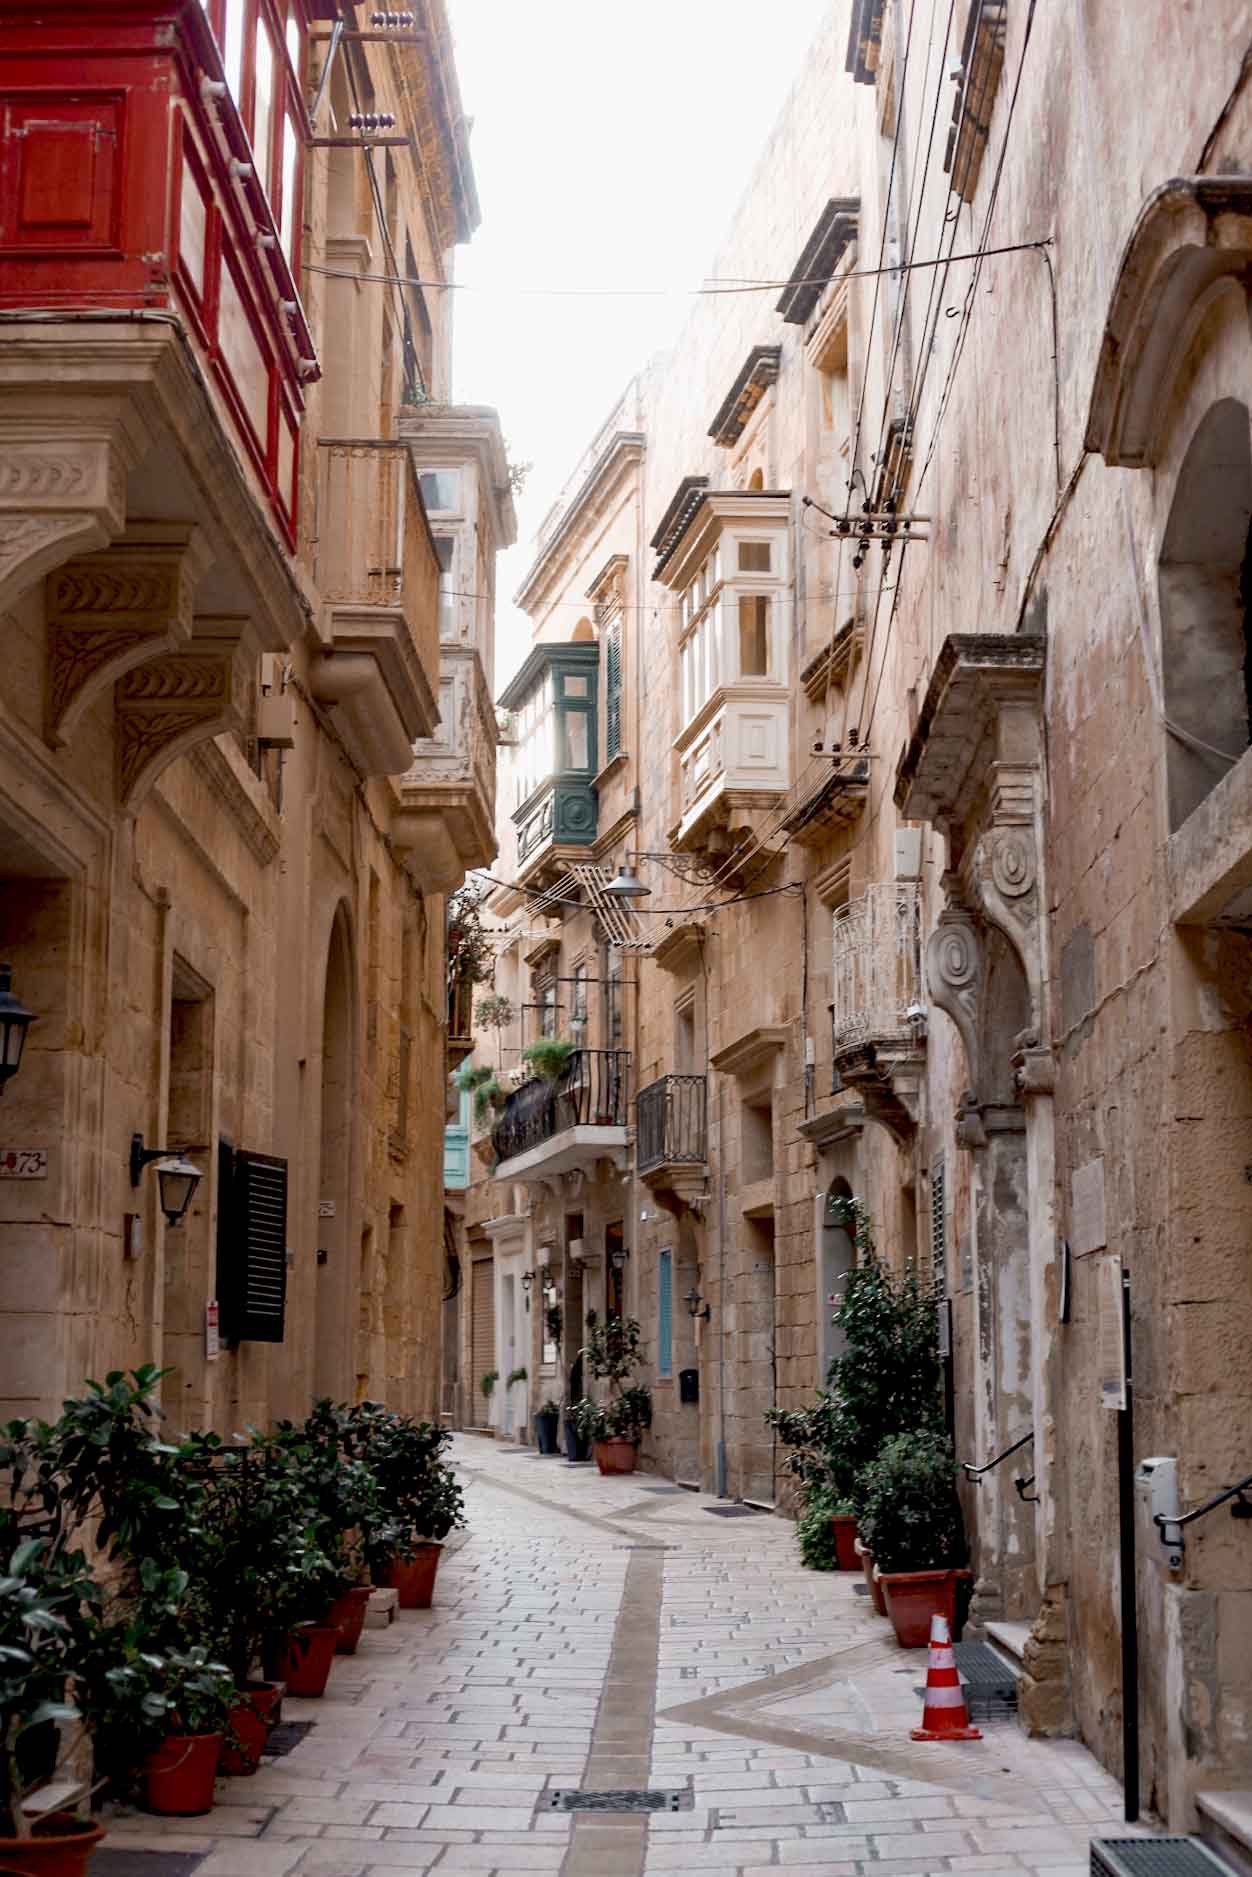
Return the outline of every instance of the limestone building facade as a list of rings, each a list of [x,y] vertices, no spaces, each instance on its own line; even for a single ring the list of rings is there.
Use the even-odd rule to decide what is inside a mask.
[[[1020,0],[962,0],[949,12],[897,0],[835,0],[707,278],[674,348],[645,367],[597,434],[543,528],[519,599],[535,624],[531,657],[499,701],[516,714],[512,799],[500,801],[499,978],[517,1008],[515,1028],[474,1039],[513,1067],[536,1032],[578,1044],[563,1083],[515,1088],[466,1195],[467,1230],[529,1376],[477,1411],[517,1437],[542,1394],[568,1392],[586,1310],[622,1304],[643,1322],[657,1412],[644,1463],[745,1500],[775,1503],[784,1487],[762,1412],[810,1400],[834,1351],[829,1304],[855,1253],[829,1202],[861,1199],[882,1253],[940,1284],[957,1458],[984,1472],[962,1486],[977,1580],[972,1620],[1022,1656],[1022,1716],[1039,1730],[1076,1730],[1121,1774],[1134,1709],[1143,1800],[1185,1827],[1211,1791],[1251,1785],[1252,1550],[1228,1499],[1187,1526],[1177,1569],[1141,1505],[1124,1551],[1117,1468],[1128,1296],[1134,1459],[1175,1458],[1181,1508],[1199,1509],[1252,1471],[1252,1361],[1247,1352],[1252,1084],[1247,986],[1252,848],[1247,549],[1252,502],[1246,270],[1252,198],[1247,6],[1051,8]],[[629,861],[650,896],[616,903],[604,889]],[[1132,1617],[1139,1633],[1137,1682],[1125,1685],[1121,1639]]]
[[[109,1368],[157,1362],[172,1426],[234,1427],[304,1410],[315,1395],[375,1396],[424,1414],[437,1408],[445,1260],[440,1174],[445,1108],[445,897],[494,854],[493,561],[515,531],[507,468],[496,414],[450,403],[452,258],[480,217],[442,0],[372,29],[368,9],[321,0],[152,0],[46,7],[2,6],[6,164],[0,211],[0,951],[33,1021],[20,1071],[5,1088],[0,1218],[0,1389],[5,1415],[43,1411]],[[184,1219],[168,1225],[133,1146],[182,1149],[202,1174]]]

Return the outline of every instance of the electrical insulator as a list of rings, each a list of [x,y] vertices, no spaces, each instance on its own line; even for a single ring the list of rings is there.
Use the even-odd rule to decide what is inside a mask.
[[[348,118],[349,125],[352,129],[369,132],[394,128],[396,121],[394,114],[388,113],[351,113]]]

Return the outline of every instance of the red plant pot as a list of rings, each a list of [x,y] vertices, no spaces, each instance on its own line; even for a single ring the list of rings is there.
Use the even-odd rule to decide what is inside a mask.
[[[372,1593],[372,1585],[351,1587],[334,1600],[328,1618],[340,1629],[340,1639],[336,1647],[336,1653],[355,1654],[363,1630],[369,1599]]]
[[[593,1443],[593,1452],[599,1472],[603,1475],[631,1474],[636,1470],[638,1454],[636,1444],[628,1439],[616,1437],[604,1440],[598,1440]]]
[[[236,1703],[229,1714],[227,1728],[218,1770],[224,1775],[247,1776],[256,1773],[271,1727],[276,1723],[284,1689],[281,1682],[252,1683],[237,1691]]]
[[[178,1816],[199,1816],[212,1809],[214,1787],[223,1741],[221,1731],[200,1735],[168,1735],[160,1748],[148,1758],[145,1768],[146,1802],[149,1809],[161,1815]]]
[[[956,1638],[956,1592],[958,1572],[952,1568],[925,1571],[882,1573],[881,1580],[886,1597],[887,1611],[894,1627],[898,1644],[904,1648],[922,1648],[929,1643],[932,1616],[941,1615],[947,1619],[950,1637]]]
[[[0,1873],[13,1873],[20,1877],[85,1877],[94,1850],[106,1833],[100,1825],[86,1822],[70,1813],[55,1812],[33,1824],[33,1837],[19,1839],[0,1836]]]
[[[857,1534],[857,1521],[854,1514],[832,1514],[831,1520],[836,1552],[837,1568],[846,1571],[855,1571],[861,1568],[861,1561],[856,1548]]]
[[[858,1537],[855,1542],[856,1550],[866,1582],[869,1588],[874,1610],[878,1615],[886,1617],[887,1609],[881,1585],[875,1573],[872,1553],[862,1543]]]
[[[443,1545],[436,1541],[423,1541],[416,1546],[416,1554],[410,1561],[396,1560],[390,1565],[386,1578],[386,1587],[397,1589],[399,1608],[409,1610],[431,1608],[437,1572]]]
[[[335,1624],[304,1624],[289,1634],[280,1662],[279,1677],[286,1685],[286,1692],[296,1697],[315,1698],[323,1696],[341,1632]]]

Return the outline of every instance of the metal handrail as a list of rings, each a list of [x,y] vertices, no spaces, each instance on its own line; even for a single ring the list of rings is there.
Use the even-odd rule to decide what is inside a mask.
[[[1006,1459],[1034,1440],[1033,1427],[1027,1434],[981,1467],[975,1467],[969,1462],[962,1463],[962,1469],[968,1478],[976,1482],[985,1474],[994,1469]],[[1026,1484],[1032,1483],[1028,1480]]]
[[[1252,1518],[1252,1502],[1243,1496],[1252,1488],[1252,1473],[1238,1483],[1225,1489],[1203,1504],[1176,1518],[1170,1518],[1163,1514],[1153,1514],[1153,1523],[1164,1532],[1166,1528],[1177,1530],[1203,1517],[1223,1504],[1233,1499],[1238,1502],[1232,1509],[1231,1517],[1243,1519]]]

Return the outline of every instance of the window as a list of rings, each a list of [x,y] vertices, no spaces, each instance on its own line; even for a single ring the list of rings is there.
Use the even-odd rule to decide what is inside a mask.
[[[739,673],[741,677],[769,675],[769,645],[770,601],[766,596],[751,595],[739,597]]]
[[[454,590],[454,573],[453,568],[455,543],[452,537],[436,536],[434,542],[439,568],[439,636],[442,641],[454,640],[457,635],[456,598]]]
[[[226,1141],[220,1141],[218,1163],[217,1287],[222,1334],[227,1340],[283,1342],[285,1332],[286,1268],[287,1160],[262,1154],[234,1151]]]
[[[288,263],[296,266],[300,202],[305,32],[296,0],[203,0],[221,55],[227,85],[251,145],[257,175],[266,193]]]
[[[771,572],[771,546],[770,542],[752,541],[739,541],[738,546],[738,567],[741,572],[767,573]]]
[[[573,1038],[582,1045],[587,1042],[588,1005],[588,967],[586,962],[581,962],[574,967],[572,989],[570,1027]]]
[[[455,512],[459,509],[460,491],[460,476],[457,470],[439,470],[419,473],[419,482],[423,499],[429,512]]]
[[[549,971],[534,979],[533,1000],[537,1015],[537,1035],[541,1038],[554,1038],[557,1033],[557,1008],[555,975]]]
[[[550,669],[545,672],[543,680],[524,700],[518,710],[518,747],[516,765],[516,806],[525,801],[552,772],[555,765],[554,731],[555,727],[553,679]]]
[[[606,666],[605,695],[606,724],[605,735],[605,761],[610,763],[621,751],[622,680],[621,619],[619,615],[607,626],[604,636]]]
[[[622,1045],[623,1028],[621,1002],[621,954],[615,947],[605,946],[603,955],[604,963],[602,972],[604,999],[604,1048],[609,1049],[619,1049]]]
[[[658,1262],[657,1368],[657,1378],[671,1377],[673,1372],[673,1253],[669,1250],[660,1251]]]

